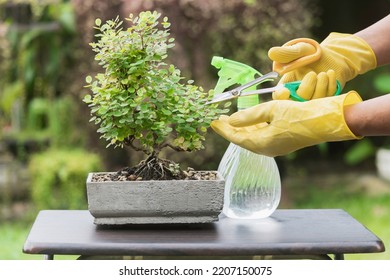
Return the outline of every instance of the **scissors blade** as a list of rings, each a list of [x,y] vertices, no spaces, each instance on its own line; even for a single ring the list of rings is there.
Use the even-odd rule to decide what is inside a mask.
[[[207,102],[206,101],[206,105],[220,102],[229,100],[238,97],[237,93],[236,95],[233,93],[238,91],[234,90],[229,90],[231,91],[224,92],[214,97],[211,101]]]
[[[284,86],[284,84],[280,84],[273,87],[265,88],[251,91],[243,92],[242,92],[240,96],[248,96],[257,94],[258,95],[269,93],[271,93],[275,91],[283,88]]]
[[[250,92],[244,92],[243,90],[255,85],[261,83],[265,81],[272,81],[278,77],[280,75],[276,72],[270,72],[260,77],[255,79],[250,82],[240,86],[236,88],[229,91],[224,92],[215,96],[214,96],[212,100],[206,103],[207,104],[211,104],[228,100],[240,97],[241,96],[246,96],[255,94],[259,94],[255,92],[257,91],[249,91],[253,94],[247,94]]]

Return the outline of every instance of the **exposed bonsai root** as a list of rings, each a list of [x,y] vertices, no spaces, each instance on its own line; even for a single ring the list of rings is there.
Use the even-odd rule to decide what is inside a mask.
[[[184,179],[187,175],[173,162],[165,159],[161,159],[153,154],[146,159],[140,162],[137,166],[133,167],[127,167],[117,172],[117,176],[126,176],[130,180],[179,180]]]

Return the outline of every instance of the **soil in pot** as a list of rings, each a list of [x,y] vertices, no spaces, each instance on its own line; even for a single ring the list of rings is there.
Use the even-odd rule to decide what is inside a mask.
[[[165,159],[161,159],[155,156],[151,155],[147,159],[142,161],[136,167],[126,167],[114,173],[100,174],[95,174],[92,178],[92,182],[117,181],[139,181],[162,180],[217,180],[217,172],[213,171],[195,171],[192,167],[184,171],[180,169],[176,163]]]

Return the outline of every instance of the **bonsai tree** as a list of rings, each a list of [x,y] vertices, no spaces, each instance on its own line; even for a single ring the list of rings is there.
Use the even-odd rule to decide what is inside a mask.
[[[204,148],[203,143],[208,128],[212,120],[226,111],[214,105],[204,105],[207,101],[211,99],[212,91],[206,92],[191,80],[184,82],[179,70],[173,65],[166,62],[168,50],[174,46],[174,38],[170,38],[169,28],[170,24],[165,16],[160,22],[161,13],[147,11],[140,13],[136,18],[131,14],[126,20],[129,24],[128,28],[121,27],[123,23],[118,17],[103,24],[99,18],[95,20],[98,41],[90,44],[96,53],[95,58],[104,69],[94,77],[87,76],[86,81],[93,94],[85,96],[83,101],[87,103],[91,109],[92,121],[99,126],[98,131],[108,144],[117,147],[129,146],[135,150],[144,152],[148,157],[134,168],[129,169],[130,177],[144,180],[157,179],[181,179],[185,176],[179,165],[168,160],[159,158],[160,151],[167,147],[177,151],[194,151]]]

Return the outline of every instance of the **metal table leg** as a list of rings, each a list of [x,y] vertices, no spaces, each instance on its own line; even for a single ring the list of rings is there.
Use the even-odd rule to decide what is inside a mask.
[[[340,253],[341,254],[335,254],[334,256],[334,260],[344,260],[344,254]]]
[[[44,255],[44,260],[54,260],[54,255],[52,254],[48,254]]]

